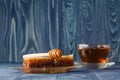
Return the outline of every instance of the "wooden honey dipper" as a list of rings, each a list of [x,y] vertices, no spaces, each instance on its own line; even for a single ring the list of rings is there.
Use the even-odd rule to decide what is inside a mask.
[[[52,59],[54,59],[55,63],[57,63],[57,59],[61,57],[62,55],[62,50],[58,49],[53,49],[48,52],[49,53],[49,57]]]

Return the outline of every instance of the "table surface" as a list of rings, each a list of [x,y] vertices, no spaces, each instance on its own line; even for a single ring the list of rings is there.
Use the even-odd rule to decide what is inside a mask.
[[[87,69],[81,68],[72,70],[66,73],[52,74],[27,74],[21,71],[17,70],[13,68],[9,68],[13,66],[13,67],[16,66],[20,66],[23,64],[18,64],[2,63],[0,65],[0,80],[120,80],[120,62],[116,62],[115,64],[107,68],[103,69]]]

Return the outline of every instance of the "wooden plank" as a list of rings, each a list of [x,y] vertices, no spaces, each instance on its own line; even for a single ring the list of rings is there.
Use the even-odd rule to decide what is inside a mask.
[[[115,53],[116,53],[114,58],[112,59],[115,61],[120,61],[120,39],[119,41],[120,33],[120,1],[118,0],[31,0],[27,1],[19,0],[20,1],[14,0],[0,0],[0,31],[1,32],[0,37],[0,62],[22,62],[22,55],[30,53],[41,52],[47,52],[51,49],[55,48],[59,48],[63,50],[64,54],[74,54],[75,60],[79,61],[78,53],[77,48],[77,44],[82,43],[94,44],[95,43],[102,44],[106,43],[111,44],[111,51],[110,56]]]

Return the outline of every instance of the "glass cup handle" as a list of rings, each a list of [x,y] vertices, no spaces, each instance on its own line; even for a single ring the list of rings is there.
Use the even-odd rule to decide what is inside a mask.
[[[117,49],[113,50],[110,51],[111,55],[108,59],[108,61],[112,61],[112,60],[116,54],[116,50]]]

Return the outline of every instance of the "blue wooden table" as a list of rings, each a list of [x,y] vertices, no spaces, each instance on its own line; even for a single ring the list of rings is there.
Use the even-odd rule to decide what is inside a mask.
[[[84,69],[82,68],[76,69],[66,73],[52,74],[27,74],[15,69],[9,67],[14,66],[20,66],[23,64],[18,64],[2,63],[0,65],[0,80],[120,80],[120,62],[116,62],[116,64],[107,68],[103,69]]]

